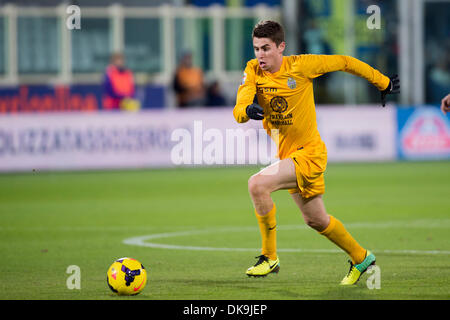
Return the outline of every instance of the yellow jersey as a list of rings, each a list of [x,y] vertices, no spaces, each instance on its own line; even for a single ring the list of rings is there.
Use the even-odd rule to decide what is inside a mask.
[[[250,119],[246,113],[246,107],[253,103],[256,94],[258,103],[264,110],[263,126],[270,135],[272,129],[278,129],[278,158],[283,159],[297,149],[309,144],[321,141],[317,126],[313,88],[313,79],[325,73],[336,71],[344,71],[364,78],[381,90],[387,89],[390,79],[367,64],[353,57],[338,55],[318,55],[306,54],[302,55],[284,56],[280,70],[274,73],[263,71],[259,66],[257,59],[250,60],[247,64],[242,81],[237,93],[237,98],[233,113],[237,122],[242,123],[246,122]]]

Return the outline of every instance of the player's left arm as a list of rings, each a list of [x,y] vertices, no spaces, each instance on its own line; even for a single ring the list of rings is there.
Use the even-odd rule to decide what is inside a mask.
[[[235,118],[238,123],[245,123],[250,119],[261,120],[264,118],[263,113],[263,109],[258,105],[253,103],[255,96],[256,92],[256,88],[254,68],[254,61],[249,61],[245,69],[243,78],[238,90],[236,100],[236,104],[233,110],[233,114]]]
[[[385,98],[387,94],[392,94],[399,93],[400,89],[400,81],[397,75],[392,77],[388,77],[366,63],[353,57],[341,55],[300,55],[299,57],[303,72],[305,76],[312,79],[329,72],[340,71],[347,72],[365,79],[379,89],[381,93],[382,106],[385,106]]]

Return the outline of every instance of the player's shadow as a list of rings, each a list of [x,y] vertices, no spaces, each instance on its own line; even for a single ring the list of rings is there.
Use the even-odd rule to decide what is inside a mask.
[[[245,279],[246,278],[238,280],[222,280],[200,279],[177,279],[165,280],[165,284],[169,283],[189,285],[192,286],[205,287],[210,289],[214,287],[218,289],[224,289],[229,288],[236,289],[244,291],[248,291],[249,298],[254,296],[256,290],[261,289],[261,282],[267,279],[252,279],[253,278]],[[292,290],[282,289],[278,286],[276,287],[268,285],[270,286],[264,286],[264,294],[268,296],[277,297],[271,299],[300,299],[305,298],[300,293]],[[252,282],[252,280],[255,280],[259,282]]]
[[[376,289],[371,290],[363,283],[359,283],[351,286],[343,286],[339,285],[335,286],[331,286],[328,288],[317,292],[317,299],[322,300],[376,300],[381,298],[376,294],[380,291]]]
[[[277,300],[281,299],[292,300],[310,299],[317,300],[373,300],[380,299],[379,294],[381,290],[374,289],[370,290],[366,285],[365,281],[361,281],[357,284],[352,286],[343,286],[333,283],[329,286],[318,288],[313,294],[310,291],[307,298],[300,287],[297,291],[295,287],[291,289],[283,288],[283,284],[279,282],[275,283],[270,283],[273,285],[267,285],[270,279],[263,278],[259,279],[249,278],[230,280],[194,279],[165,279],[164,283],[166,286],[171,283],[177,286],[182,285],[188,285],[194,287],[204,287],[208,289],[227,290],[227,289],[238,290],[245,296],[248,291],[248,297],[258,299],[262,297],[256,297],[254,292],[261,292],[261,288],[264,288],[263,292],[264,296]],[[213,293],[211,298],[214,298]]]

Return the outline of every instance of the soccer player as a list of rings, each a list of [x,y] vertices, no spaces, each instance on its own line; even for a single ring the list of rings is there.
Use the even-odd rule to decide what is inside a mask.
[[[450,112],[450,93],[442,99],[441,104],[441,110],[445,116],[447,112]]]
[[[399,93],[399,80],[397,76],[390,78],[364,63],[352,57],[339,55],[303,55],[283,56],[285,46],[283,26],[273,21],[262,21],[255,26],[252,34],[254,51],[256,58],[248,62],[237,95],[237,100],[233,112],[235,119],[239,124],[250,120],[262,120],[263,126],[270,135],[272,128],[277,134],[279,161],[263,169],[248,180],[248,187],[259,226],[262,240],[262,250],[257,262],[246,271],[247,276],[265,276],[270,273],[279,271],[280,263],[276,249],[276,207],[271,197],[272,192],[282,189],[288,189],[293,199],[299,208],[307,225],[314,229],[334,243],[350,256],[350,270],[340,283],[344,285],[351,285],[356,283],[369,266],[375,263],[375,256],[357,242],[338,219],[327,213],[321,196],[325,193],[324,173],[327,163],[327,149],[318,132],[313,93],[313,79],[328,72],[343,71],[362,77],[380,89],[383,107],[387,93]],[[258,103],[254,103],[255,93]]]

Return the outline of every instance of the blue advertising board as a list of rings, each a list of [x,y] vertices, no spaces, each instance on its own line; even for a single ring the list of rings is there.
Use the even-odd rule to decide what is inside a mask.
[[[24,85],[8,87],[0,87],[0,113],[37,112],[83,111],[94,111],[102,109],[103,86],[99,85],[86,85],[74,84],[72,85]],[[165,107],[165,94],[166,88],[163,86],[147,85],[145,86],[137,86],[136,91],[136,99],[140,100],[142,109],[156,109]]]
[[[397,136],[398,156],[399,159],[415,160],[437,160],[450,159],[450,125],[449,116],[442,113],[438,107],[434,106],[425,106],[421,107],[398,108],[397,113],[397,118],[398,132]]]

